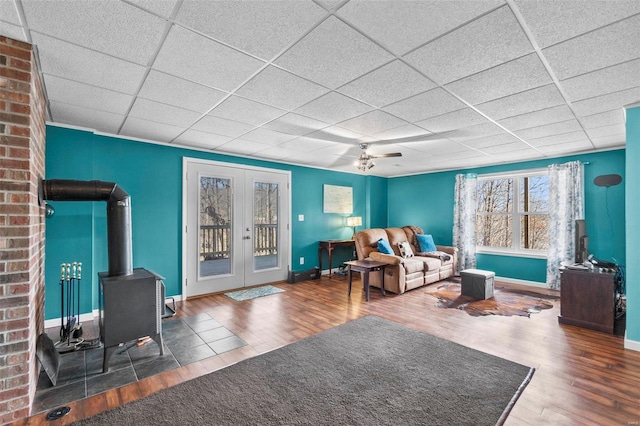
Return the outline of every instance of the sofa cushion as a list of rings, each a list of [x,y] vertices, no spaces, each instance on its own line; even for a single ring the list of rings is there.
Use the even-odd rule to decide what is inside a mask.
[[[384,254],[394,254],[394,252],[389,243],[385,240],[381,238],[377,243],[378,251]]]
[[[384,229],[378,228],[373,228],[369,229],[358,231],[355,238],[356,242],[356,249],[358,253],[358,259],[365,259],[369,257],[372,252],[378,252],[377,241],[381,238],[387,238],[387,235]]]
[[[423,261],[425,271],[436,271],[441,268],[442,262],[438,258],[426,256],[419,253],[418,255],[413,257],[413,259]]]
[[[398,244],[398,248],[400,253],[400,256],[404,258],[409,258],[414,256],[414,254],[409,242],[405,241]]]
[[[420,248],[420,252],[429,252],[436,251],[436,246],[433,239],[432,235],[428,234],[417,234],[416,237],[417,240]]]
[[[403,264],[406,274],[410,274],[412,273],[424,271],[425,267],[425,263],[420,259],[413,257],[414,258],[410,258],[404,259]]]

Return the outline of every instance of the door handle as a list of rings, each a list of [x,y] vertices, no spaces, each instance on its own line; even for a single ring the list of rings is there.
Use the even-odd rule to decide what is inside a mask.
[[[245,236],[244,238],[243,236],[243,239],[248,240],[252,237],[249,236]]]

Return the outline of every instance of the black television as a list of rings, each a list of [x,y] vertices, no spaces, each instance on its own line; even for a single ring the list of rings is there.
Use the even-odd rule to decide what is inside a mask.
[[[588,236],[586,230],[586,224],[585,220],[575,220],[575,264],[581,264],[587,259],[588,255]]]

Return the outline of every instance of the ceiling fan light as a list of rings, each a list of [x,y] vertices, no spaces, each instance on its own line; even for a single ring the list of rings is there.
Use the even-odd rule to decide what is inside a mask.
[[[367,165],[367,169],[370,169],[374,167],[375,165],[376,164],[372,161],[370,161]]]

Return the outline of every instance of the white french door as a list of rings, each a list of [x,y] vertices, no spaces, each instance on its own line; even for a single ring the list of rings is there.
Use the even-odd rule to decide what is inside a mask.
[[[290,173],[282,171],[185,158],[183,162],[184,173],[183,194],[183,276],[183,294],[187,297],[229,290],[286,279],[289,263],[289,203],[289,185]]]

